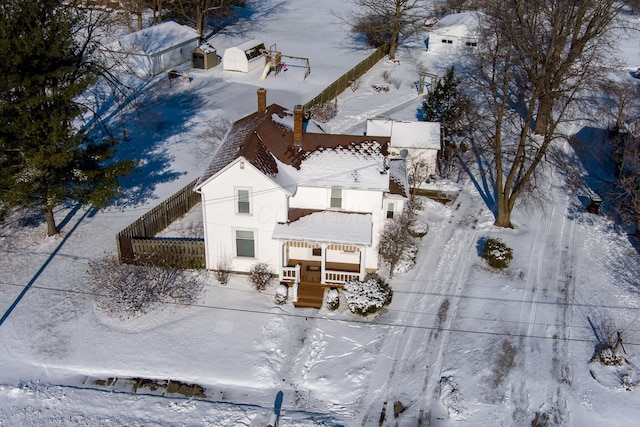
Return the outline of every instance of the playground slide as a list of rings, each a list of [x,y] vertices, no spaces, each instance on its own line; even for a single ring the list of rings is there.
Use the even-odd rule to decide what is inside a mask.
[[[260,80],[265,80],[269,73],[271,68],[271,65],[269,64],[267,65],[266,65],[264,70],[260,78]]]

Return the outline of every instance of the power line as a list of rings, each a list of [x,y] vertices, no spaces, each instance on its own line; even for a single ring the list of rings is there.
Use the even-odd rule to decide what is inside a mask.
[[[554,341],[574,342],[594,344],[597,340],[582,338],[572,338],[556,336],[531,335],[494,331],[482,331],[459,328],[442,328],[431,326],[422,325],[400,324],[389,321],[360,319],[332,319],[317,315],[303,314],[282,312],[278,313],[261,311],[245,308],[234,308],[228,307],[194,303],[190,304],[183,304],[171,302],[165,304],[180,307],[198,308],[221,311],[255,314],[269,316],[280,316],[299,319],[311,319],[332,322],[338,322],[363,325],[373,325],[392,328],[425,330],[432,331],[487,336],[518,337]],[[55,292],[66,293],[90,296],[94,297],[103,295],[94,292],[77,290],[70,290],[38,285],[33,285],[29,288]],[[23,287],[23,285],[5,282],[0,282],[0,285],[8,286]],[[625,342],[625,345],[634,346],[640,346],[640,342]]]

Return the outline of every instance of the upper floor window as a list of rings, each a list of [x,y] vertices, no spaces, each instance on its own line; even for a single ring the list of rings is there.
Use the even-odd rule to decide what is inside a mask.
[[[394,204],[393,202],[389,202],[387,205],[387,207],[386,218],[391,219],[394,217]]]
[[[342,202],[343,196],[342,191],[344,190],[337,188],[332,188],[331,190],[330,207],[335,208],[342,208]]]
[[[250,196],[250,189],[236,189],[237,204],[236,209],[237,213],[251,213]]]

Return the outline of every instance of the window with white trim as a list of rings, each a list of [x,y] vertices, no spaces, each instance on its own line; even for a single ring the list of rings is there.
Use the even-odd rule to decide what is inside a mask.
[[[254,232],[251,230],[235,230],[236,248],[236,256],[241,257],[246,257],[255,258],[255,245]]]
[[[342,208],[343,190],[339,188],[332,188],[331,191],[330,203],[330,207],[335,208]]]
[[[394,204],[393,202],[389,202],[387,205],[387,207],[386,218],[391,219],[394,217]]]
[[[250,214],[251,212],[250,193],[250,189],[242,188],[236,188],[236,213]]]

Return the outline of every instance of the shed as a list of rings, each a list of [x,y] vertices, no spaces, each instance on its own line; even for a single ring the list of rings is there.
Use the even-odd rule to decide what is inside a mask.
[[[389,151],[392,156],[406,157],[409,156],[409,161],[420,160],[424,161],[430,174],[435,173],[437,165],[437,158],[438,152],[441,148],[441,128],[440,123],[420,121],[412,122],[405,122],[388,119],[368,119],[366,123],[366,135],[371,136],[375,136],[390,137]]]
[[[473,12],[462,12],[445,16],[430,29],[428,39],[426,40],[427,48],[430,52],[443,53],[459,53],[468,51],[477,47],[478,39],[478,31],[479,25],[477,13]]]
[[[189,60],[191,53],[198,45],[199,36],[197,32],[191,28],[172,21],[167,21],[136,32],[125,35],[112,45],[111,49],[115,54],[123,55],[128,66],[138,75],[156,75]]]
[[[256,69],[264,69],[266,64],[266,49],[264,43],[256,39],[252,39],[237,46],[226,49],[223,56],[223,69],[227,71],[236,71],[248,73]]]
[[[191,62],[192,68],[195,68],[207,70],[211,68],[216,67],[220,63],[217,53],[216,49],[207,42],[205,42],[192,51],[192,55]]]

